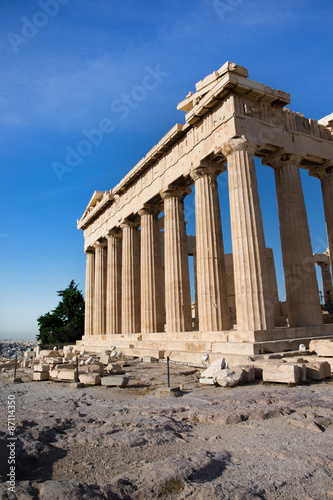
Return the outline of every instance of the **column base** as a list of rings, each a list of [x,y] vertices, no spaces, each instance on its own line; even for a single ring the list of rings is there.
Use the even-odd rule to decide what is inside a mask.
[[[203,355],[209,354],[209,363],[221,357],[232,358],[239,356],[248,357],[247,362],[251,362],[251,356],[263,354],[291,351],[298,351],[299,345],[304,344],[307,348],[312,339],[325,338],[333,338],[333,323],[316,327],[280,328],[262,331],[242,332],[235,330],[230,330],[218,332],[183,332],[179,334],[161,333],[102,335],[91,336],[87,339],[84,335],[82,340],[77,342],[78,347],[86,349],[88,352],[101,353],[113,345],[127,357],[140,357],[147,356],[154,357],[162,361],[169,357],[171,361],[200,367],[204,367]]]

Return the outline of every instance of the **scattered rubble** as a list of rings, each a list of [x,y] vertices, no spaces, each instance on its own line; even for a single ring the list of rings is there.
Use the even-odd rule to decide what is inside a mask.
[[[299,351],[249,356],[233,355],[228,355],[213,362],[207,367],[207,362],[201,361],[207,368],[201,372],[199,382],[204,385],[231,387],[240,384],[246,384],[261,380],[265,383],[298,384],[330,378],[333,368],[333,341],[329,339],[319,339],[310,342],[310,349],[304,349],[304,345],[299,345]],[[90,353],[83,349],[79,350],[73,345],[66,345],[61,348],[43,349],[38,345],[34,348],[28,348],[16,365],[18,369],[33,370],[32,380],[39,382],[49,380],[57,382],[79,383],[89,385],[101,385],[107,387],[124,387],[129,383],[125,368],[126,360],[115,346],[111,346],[106,350],[99,353]],[[10,372],[14,369],[15,359],[2,359],[0,363],[0,371]],[[158,363],[162,360],[153,357],[144,356],[140,361],[146,363]]]
[[[50,500],[130,498],[137,499],[171,498],[200,500],[211,498],[250,500],[259,499],[272,500],[313,498],[320,500],[331,498],[333,475],[333,454],[331,445],[333,428],[333,384],[329,378],[309,384],[288,386],[283,384],[242,383],[227,389],[199,384],[200,370],[170,363],[171,388],[167,388],[167,363],[153,363],[121,359],[116,362],[127,374],[102,376],[101,381],[111,377],[128,377],[126,388],[87,384],[79,391],[77,382],[29,381],[15,386],[7,373],[0,373],[0,403],[4,408],[9,394],[15,394],[17,403],[16,498]],[[0,419],[0,499],[12,500],[6,484],[6,453],[7,421]],[[285,364],[294,357],[300,364],[309,365],[313,356],[288,356],[270,360],[268,354],[264,362]],[[44,361],[59,358],[44,358],[33,363],[29,373],[43,374],[50,365]],[[99,373],[89,371],[99,358],[93,354],[94,362],[89,365],[82,365],[86,375],[98,381]],[[75,373],[76,363],[69,358],[63,365]],[[231,371],[241,374],[243,370],[231,364],[231,357],[226,358]],[[302,363],[300,359],[309,359],[308,363]]]

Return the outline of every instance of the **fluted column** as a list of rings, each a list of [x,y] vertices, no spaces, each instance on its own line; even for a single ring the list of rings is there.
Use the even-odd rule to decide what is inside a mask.
[[[237,325],[237,330],[262,330],[274,328],[274,309],[270,295],[269,281],[266,257],[266,249],[254,160],[255,146],[249,143],[244,137],[231,140],[223,146],[223,153],[228,159],[228,170],[231,228],[233,255]]]
[[[125,221],[121,224],[122,232],[122,333],[135,333],[140,331],[140,267],[139,244],[139,237],[137,223]]]
[[[330,265],[327,263],[320,262],[322,263],[318,263],[321,269],[323,291],[323,293],[324,297],[327,291],[330,291],[332,294],[332,279],[330,269]]]
[[[157,214],[152,207],[146,207],[138,212],[141,218],[140,268],[141,272],[141,332],[145,333],[152,332],[160,332],[164,331],[164,311],[162,281],[162,273],[160,243],[160,237],[159,224]]]
[[[195,329],[198,329],[199,325],[198,303],[198,290],[197,269],[197,263],[196,248],[194,248],[193,251],[193,272],[194,282],[195,302],[195,318],[194,322],[195,326]]]
[[[105,253],[106,241],[98,241],[94,244],[95,252],[95,270],[94,293],[94,322],[93,331],[94,335],[105,335],[105,320],[106,298],[106,251]]]
[[[325,216],[328,243],[331,271],[333,270],[333,201],[333,161],[330,161],[310,171],[309,174],[319,178],[321,182],[323,200]]]
[[[282,150],[265,159],[264,163],[274,168],[280,226],[281,242],[286,291],[289,325],[293,327],[318,325],[322,324],[322,315],[320,305],[319,294],[306,211],[299,169],[299,164],[302,158],[300,155],[288,153]]]
[[[106,334],[116,334],[121,333],[121,299],[122,261],[122,250],[121,231],[115,229],[110,231],[106,237],[107,239],[107,293],[106,316]]]
[[[185,194],[189,194],[191,190],[178,190],[174,187],[160,193],[164,203],[164,210],[165,214],[164,221],[165,253],[165,296],[166,318],[166,328],[167,332],[179,332],[192,330],[191,303],[188,258],[186,232],[184,214],[184,205],[183,201]]]
[[[86,249],[86,270],[85,293],[85,327],[84,332],[85,336],[90,337],[93,333],[93,319],[94,291],[95,269],[95,255],[93,249]]]
[[[223,241],[217,181],[217,176],[222,171],[221,167],[210,165],[197,168],[189,174],[195,182],[195,207],[196,229],[196,255],[197,267],[199,331],[218,331],[230,329],[229,314],[224,257]]]

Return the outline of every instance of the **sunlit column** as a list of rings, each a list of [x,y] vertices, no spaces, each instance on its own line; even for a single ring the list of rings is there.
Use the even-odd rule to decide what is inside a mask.
[[[95,252],[95,271],[94,294],[94,325],[93,329],[94,335],[101,335],[105,334],[105,320],[106,298],[106,241],[98,241],[94,244]]]
[[[125,221],[121,224],[122,232],[122,333],[135,333],[140,331],[140,266],[139,243],[138,224],[133,222]]]
[[[219,331],[229,329],[229,314],[224,257],[223,241],[217,181],[217,177],[222,170],[220,166],[209,165],[196,168],[190,174],[195,183],[195,207],[196,229],[196,253],[198,297],[199,330],[206,331]]]
[[[140,269],[141,271],[141,330],[143,333],[164,331],[164,311],[162,281],[162,273],[160,243],[160,235],[158,217],[153,207],[146,207],[138,212],[141,218],[140,262],[141,261]]]
[[[233,261],[235,288],[235,298],[238,330],[262,330],[274,328],[274,309],[270,295],[269,281],[266,257],[266,249],[254,160],[256,146],[249,143],[244,137],[231,140],[223,146],[223,153],[228,159],[228,170],[231,228],[233,255]]]
[[[122,250],[121,231],[118,229],[112,229],[106,237],[107,239],[107,294],[106,317],[106,334],[116,334],[121,333],[121,291],[122,269],[121,270],[122,262]]]

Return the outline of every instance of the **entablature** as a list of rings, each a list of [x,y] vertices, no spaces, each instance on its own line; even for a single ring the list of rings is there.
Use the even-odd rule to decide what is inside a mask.
[[[196,94],[190,94],[177,108],[186,111],[186,125],[176,124],[119,183],[110,191],[96,191],[91,199],[85,212],[78,223],[78,229],[85,229],[86,246],[116,225],[131,213],[141,209],[145,203],[157,202],[158,193],[168,185],[174,183],[180,186],[187,186],[192,182],[189,174],[204,159],[215,162],[225,163],[225,159],[221,153],[223,144],[234,138],[244,136],[248,141],[256,146],[255,156],[261,158],[273,154],[281,148],[295,148],[303,152],[300,167],[310,170],[333,159],[333,138],[328,119],[327,124],[307,119],[300,113],[295,113],[282,106],[290,102],[290,95],[247,79],[247,69],[227,62],[219,71],[215,72],[196,84]]]

